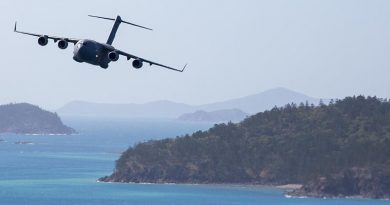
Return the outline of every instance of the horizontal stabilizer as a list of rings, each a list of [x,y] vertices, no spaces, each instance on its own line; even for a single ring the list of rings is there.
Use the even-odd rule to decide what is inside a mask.
[[[93,15],[87,15],[90,17],[103,19],[108,20],[116,21],[118,19],[121,23],[129,24],[130,25],[141,28],[148,30],[153,30],[153,29],[139,25],[129,22],[125,21],[120,18],[120,16],[118,16],[116,20],[115,18],[110,18],[97,16]]]

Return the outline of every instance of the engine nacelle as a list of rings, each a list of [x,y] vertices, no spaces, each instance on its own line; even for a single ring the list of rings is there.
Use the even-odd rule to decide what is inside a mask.
[[[58,47],[61,49],[66,49],[68,46],[68,42],[65,40],[59,40],[58,43]]]
[[[112,51],[108,53],[108,57],[110,61],[117,61],[119,58],[119,54],[117,52],[113,51]]]
[[[38,44],[42,46],[46,46],[48,43],[48,37],[46,36],[40,36],[38,39]]]
[[[135,59],[132,63],[133,67],[137,69],[138,69],[142,68],[143,64],[142,60],[139,59]]]

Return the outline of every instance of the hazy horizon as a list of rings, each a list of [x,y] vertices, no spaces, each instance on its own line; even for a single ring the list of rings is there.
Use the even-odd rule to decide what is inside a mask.
[[[0,104],[15,102],[27,102],[51,109],[56,109],[67,103],[75,100],[104,103],[142,103],[160,100],[167,100],[195,105],[221,101],[254,94],[270,89],[282,87],[316,98],[341,98],[348,96],[362,94],[387,98],[390,97],[390,82],[387,77],[390,73],[390,26],[390,2],[385,0],[363,1],[355,0],[335,1],[289,0],[266,1],[245,0],[241,1],[188,1],[168,0],[163,2],[154,0],[115,1],[115,4],[107,1],[81,1],[69,0],[65,5],[46,0],[38,1],[6,0],[0,2],[0,30],[3,35],[3,48],[0,54],[4,58],[0,73]],[[18,30],[67,37],[87,38],[105,42],[111,29],[113,22],[89,18],[88,14],[113,17],[119,14],[125,20],[153,28],[152,32],[124,25],[120,27],[113,45],[117,48],[148,59],[177,67],[190,63],[188,68],[183,74],[156,67],[145,66],[139,70],[132,69],[131,63],[122,58],[116,63],[111,63],[108,70],[74,62],[72,58],[73,45],[63,52],[51,40],[46,47],[38,46],[36,38],[13,33],[14,22],[18,20]]]
[[[140,105],[145,105],[150,103],[163,102],[168,102],[188,105],[191,106],[202,106],[211,104],[227,102],[228,101],[240,99],[258,95],[261,94],[269,92],[273,93],[273,91],[281,90],[285,90],[289,93],[295,93],[299,95],[301,94],[310,98],[321,100],[341,99],[345,98],[323,98],[319,97],[319,98],[307,95],[304,93],[286,88],[282,87],[275,87],[277,88],[273,88],[246,95],[240,96],[236,96],[224,99],[222,99],[218,101],[211,101],[198,104],[194,104],[177,101],[166,99],[158,99],[149,101],[141,102],[98,102],[83,100],[74,100],[66,102],[58,107],[54,107],[54,108],[42,106],[38,104],[34,104],[43,108],[44,108],[55,111],[62,108],[70,103],[78,102],[83,103],[99,104],[106,105],[127,105],[131,104]],[[4,104],[15,103],[31,103],[29,102],[22,101],[18,102],[13,102],[6,103]],[[382,98],[379,96],[375,96],[380,98]],[[289,103],[291,102],[285,102],[287,103],[285,104]],[[297,103],[299,102],[294,102]]]

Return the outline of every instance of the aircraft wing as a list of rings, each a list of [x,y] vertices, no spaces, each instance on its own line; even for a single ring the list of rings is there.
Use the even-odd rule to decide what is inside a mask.
[[[20,31],[17,30],[17,25],[15,21],[15,23],[14,32],[18,33],[32,36],[39,37],[43,36],[53,40],[56,42],[59,40],[64,40],[71,43],[75,44],[82,39],[66,38],[61,37],[53,36],[38,34],[31,33]]]
[[[138,59],[149,64],[150,66],[154,65],[162,67],[168,69],[180,72],[183,72],[185,69],[187,65],[187,63],[182,69],[178,69],[174,68],[161,64],[151,61],[141,58],[131,54],[129,54],[125,52],[118,50],[114,50],[119,54],[127,57],[128,60],[133,59]]]

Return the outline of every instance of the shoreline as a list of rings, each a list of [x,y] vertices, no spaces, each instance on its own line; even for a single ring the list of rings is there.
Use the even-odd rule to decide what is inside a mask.
[[[292,190],[299,189],[303,187],[303,184],[286,184],[284,185],[280,185],[276,186],[276,188],[283,189]]]
[[[109,182],[98,180],[96,180],[97,183],[126,184],[130,184],[151,185],[178,185],[199,186],[203,186],[201,185],[210,186],[220,186],[241,187],[248,187],[265,188],[274,188],[284,190],[292,190],[301,188],[304,185],[300,184],[286,184],[278,185],[266,184],[236,183],[177,183],[171,182],[161,183],[141,182],[113,182],[109,181]]]
[[[97,183],[119,184],[144,185],[171,185],[194,186],[213,186],[230,187],[253,188],[268,188],[277,189],[282,191],[282,195],[286,198],[291,198],[302,199],[309,198],[332,199],[351,199],[374,200],[383,200],[388,201],[390,198],[371,198],[358,195],[356,196],[346,196],[342,197],[338,196],[323,196],[317,195],[319,196],[309,194],[307,195],[296,195],[290,192],[296,190],[302,188],[303,184],[285,184],[281,185],[263,184],[249,184],[242,183],[244,184],[236,183],[173,183],[169,182],[165,183],[161,183],[139,182],[108,182],[96,180]]]
[[[285,192],[284,195],[287,198],[295,198],[299,199],[306,198],[310,198],[327,199],[353,199],[370,200],[378,200],[389,201],[390,199],[390,198],[374,198],[366,197],[361,195],[345,196],[330,196],[314,195],[310,194],[306,195],[298,195],[292,194],[288,192]]]

